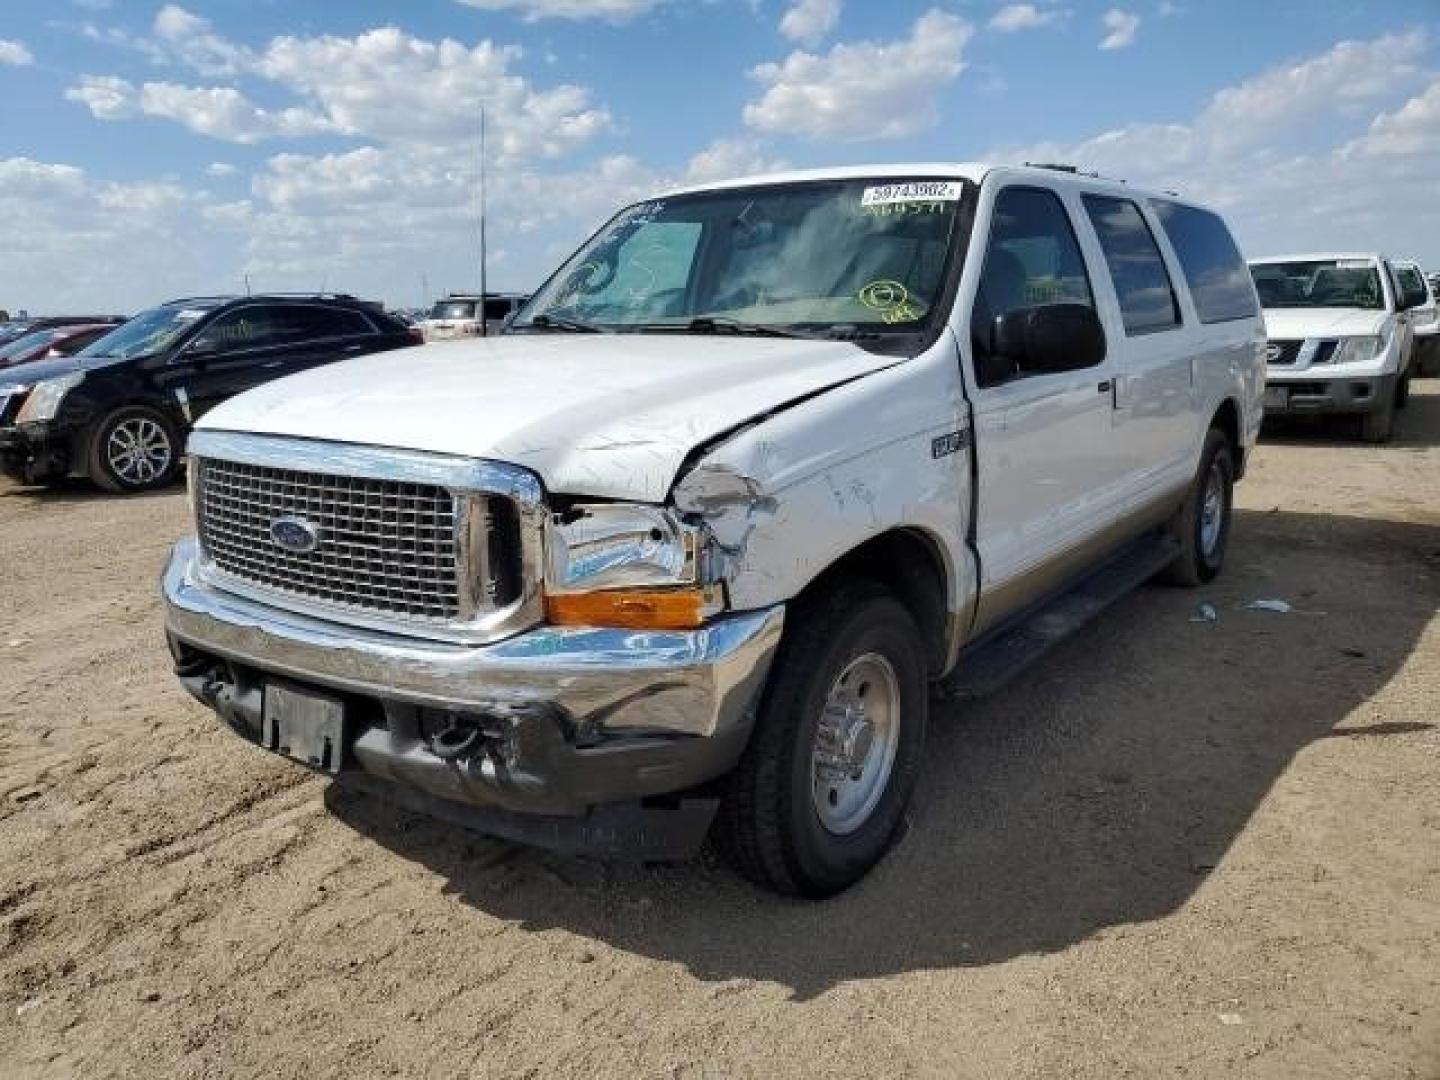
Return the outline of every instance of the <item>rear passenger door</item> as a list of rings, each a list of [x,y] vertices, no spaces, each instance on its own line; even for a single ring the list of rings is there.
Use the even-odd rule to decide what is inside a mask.
[[[1127,501],[1138,509],[1166,495],[1193,470],[1193,443],[1197,422],[1192,365],[1194,344],[1184,327],[1181,307],[1173,276],[1156,239],[1156,227],[1137,201],[1108,194],[1088,193],[1081,196],[1086,216],[1101,249],[1107,272],[1098,291],[1104,305],[1114,307],[1111,321],[1124,329],[1110,344],[1116,366],[1113,378],[1113,421],[1118,437],[1116,451],[1127,459]]]
[[[977,476],[976,544],[981,566],[981,598],[976,629],[983,630],[1056,588],[1094,553],[1089,549],[1113,521],[1123,499],[1124,459],[1116,453],[1110,387],[1111,361],[1067,372],[1026,372],[987,352],[987,327],[1007,312],[1051,304],[1095,305],[1090,273],[1066,205],[1054,189],[1029,185],[1004,187],[995,195],[981,276],[970,318],[970,354]]]
[[[378,339],[370,322],[360,312],[319,304],[276,305],[273,316],[273,337],[276,350],[257,373],[261,382],[373,350]]]

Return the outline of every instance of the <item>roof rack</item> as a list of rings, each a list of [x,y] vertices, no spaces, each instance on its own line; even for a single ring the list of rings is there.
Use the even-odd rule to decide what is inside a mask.
[[[1078,176],[1082,176],[1097,179],[1105,179],[1120,183],[1127,183],[1122,179],[1117,179],[1103,176],[1099,172],[1082,170],[1076,165],[1063,163],[1025,162],[1026,167],[1049,170]]]

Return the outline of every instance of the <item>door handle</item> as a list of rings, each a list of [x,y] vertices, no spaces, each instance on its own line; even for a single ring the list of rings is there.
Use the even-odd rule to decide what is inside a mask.
[[[271,369],[280,367],[284,364],[284,360],[273,360],[263,364],[262,367],[266,369]]]
[[[363,345],[356,343],[358,344],[352,344],[344,347],[343,351],[347,353],[356,353],[361,351],[364,347]]]

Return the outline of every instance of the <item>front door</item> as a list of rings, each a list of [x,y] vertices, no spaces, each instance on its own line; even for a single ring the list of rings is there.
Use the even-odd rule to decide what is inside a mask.
[[[1114,364],[1108,357],[1096,366],[1065,372],[1026,372],[987,351],[987,329],[996,317],[1022,308],[1061,303],[1095,305],[1091,278],[1068,211],[1056,192],[1045,187],[1016,186],[1003,189],[995,198],[984,265],[971,321],[973,406],[978,467],[976,541],[981,580],[977,633],[1027,606],[1060,585],[1068,573],[1077,568],[1116,515],[1123,497],[1124,456],[1116,452],[1111,391]]]

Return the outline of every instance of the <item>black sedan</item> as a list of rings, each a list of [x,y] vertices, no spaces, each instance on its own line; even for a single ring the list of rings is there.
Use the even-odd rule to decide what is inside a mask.
[[[0,472],[30,484],[79,473],[112,492],[137,492],[171,483],[180,467],[185,432],[201,414],[233,395],[279,377],[354,356],[419,344],[419,335],[377,306],[346,295],[187,298],[173,301],[138,315],[70,357],[23,364],[0,372]]]

